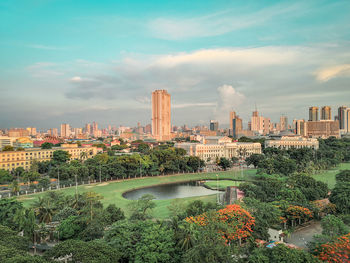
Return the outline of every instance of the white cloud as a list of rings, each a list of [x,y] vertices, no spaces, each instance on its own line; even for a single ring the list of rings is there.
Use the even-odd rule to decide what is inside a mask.
[[[172,104],[172,108],[179,109],[183,108],[198,107],[212,107],[216,106],[216,103],[211,102],[201,103],[193,102],[195,103],[186,103],[176,104]]]
[[[76,77],[72,77],[70,80],[70,81],[75,82],[81,82],[82,80],[83,79],[79,76],[74,76]]]
[[[237,8],[195,17],[187,18],[167,18],[159,17],[154,19],[149,22],[148,27],[152,34],[160,39],[175,40],[187,39],[188,38],[217,36],[228,33],[233,31],[255,26],[259,26],[278,17],[284,18],[298,16],[306,12],[306,8],[305,3],[283,4],[278,4],[255,11],[256,12],[244,13],[247,11],[237,9]]]
[[[228,115],[229,111],[238,109],[240,105],[244,104],[245,98],[245,97],[242,93],[238,92],[235,88],[230,85],[223,85],[217,88],[219,99],[217,105],[215,114],[216,118],[217,119],[222,123],[228,123]]]
[[[325,68],[324,68],[320,70],[315,73],[317,80],[321,81],[322,82],[326,82],[330,80],[331,79],[336,78],[342,76],[350,76],[350,64],[341,64],[343,65],[338,65]]]

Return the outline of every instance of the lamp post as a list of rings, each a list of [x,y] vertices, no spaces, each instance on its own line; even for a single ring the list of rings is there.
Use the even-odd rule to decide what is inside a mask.
[[[58,168],[58,189],[60,189],[60,176],[59,165]]]
[[[219,204],[219,194],[218,181],[218,176],[220,175],[216,174],[216,179],[217,185],[216,183],[217,187],[216,186],[217,194],[217,204]]]

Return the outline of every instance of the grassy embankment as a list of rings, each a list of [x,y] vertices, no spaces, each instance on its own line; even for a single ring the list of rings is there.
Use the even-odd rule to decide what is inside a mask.
[[[115,204],[124,210],[127,215],[129,214],[131,201],[123,198],[122,194],[129,190],[160,184],[174,183],[183,181],[212,179],[216,180],[216,174],[219,174],[219,179],[239,180],[249,180],[253,179],[256,173],[255,169],[250,170],[246,170],[242,176],[240,171],[227,171],[215,173],[209,173],[187,174],[164,176],[139,178],[121,181],[104,182],[95,184],[78,186],[78,191],[81,192],[93,191],[103,196],[102,202],[104,205]],[[154,216],[158,218],[167,218],[169,215],[168,207],[174,199],[167,200],[155,200],[156,206],[153,212]],[[195,197],[184,198],[180,199],[184,204],[194,200],[201,200],[205,202],[216,201],[216,195],[214,195]],[[21,196],[17,199],[23,202],[25,207],[29,207],[38,197],[43,195],[42,193],[25,196]],[[75,187],[58,190],[64,193],[72,195],[75,193]]]
[[[350,170],[350,163],[341,163],[340,166],[337,167],[332,169],[321,172],[311,176],[318,181],[321,181],[327,183],[330,189],[333,189],[335,185],[335,177],[337,173],[338,173],[342,170]]]

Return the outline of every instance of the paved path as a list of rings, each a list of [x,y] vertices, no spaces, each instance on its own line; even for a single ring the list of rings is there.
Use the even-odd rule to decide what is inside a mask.
[[[286,238],[286,243],[290,243],[302,248],[306,248],[306,246],[307,242],[311,241],[313,236],[317,234],[321,234],[322,230],[322,229],[321,225],[319,221],[313,221],[308,225],[297,230],[293,233],[292,233],[290,237]]]

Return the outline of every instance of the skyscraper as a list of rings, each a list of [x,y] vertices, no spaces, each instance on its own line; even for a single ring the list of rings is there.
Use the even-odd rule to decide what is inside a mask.
[[[331,107],[329,106],[323,106],[321,110],[321,120],[331,120]]]
[[[342,106],[338,108],[338,112],[339,128],[342,130],[347,130],[348,125],[348,121],[349,121],[347,117],[347,113],[348,109],[346,106]]]
[[[237,116],[237,114],[233,120],[233,123],[232,134],[234,138],[238,138],[239,134],[242,132],[243,128],[242,119]]]
[[[297,135],[306,136],[307,132],[306,127],[307,127],[306,123],[304,119],[300,120],[296,120],[295,123],[295,131]]]
[[[219,122],[215,120],[210,120],[210,131],[218,131],[219,126]]]
[[[309,107],[309,121],[318,121],[319,119],[318,112],[319,108],[314,106],[313,107]]]
[[[152,94],[152,136],[157,140],[162,141],[171,139],[171,97],[169,93],[165,90],[155,90]]]
[[[232,132],[233,128],[233,120],[235,119],[236,115],[235,111],[232,111],[231,110],[229,119],[230,123],[230,129]]]
[[[71,125],[67,124],[63,123],[65,124],[61,124],[61,128],[60,133],[61,137],[69,137],[71,134],[70,126]]]
[[[283,115],[280,117],[280,130],[283,131],[284,131],[288,129],[288,120],[287,116]]]

